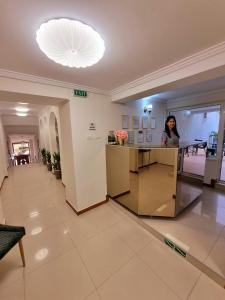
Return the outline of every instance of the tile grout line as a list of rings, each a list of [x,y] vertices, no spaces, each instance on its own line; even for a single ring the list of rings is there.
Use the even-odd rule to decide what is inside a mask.
[[[92,279],[92,277],[88,270],[88,269],[85,262],[82,257],[80,253],[80,251],[77,247],[73,241],[74,246],[78,252],[81,259],[84,264],[87,271],[92,280],[94,285],[97,291],[107,280],[108,280],[122,268],[129,263],[130,260],[133,259],[136,254],[132,249],[130,249],[133,253],[131,257],[125,262],[126,263],[122,265],[111,274],[98,286],[96,286],[96,285]],[[124,243],[124,241],[116,234],[119,239]],[[99,234],[105,232],[106,230],[103,231],[98,233]],[[96,234],[95,238],[97,236]],[[109,229],[108,227],[107,229]],[[94,238],[93,236],[92,238]]]
[[[154,237],[162,243],[162,238],[164,238],[164,235],[159,232],[153,227],[146,224],[142,221],[142,219],[135,218],[135,216],[124,209],[124,211],[122,211],[122,208],[119,204],[112,202],[115,207],[116,207],[129,218],[133,220],[143,228],[147,231],[151,233]],[[205,270],[201,270],[203,269],[199,267],[199,263],[204,266],[209,267],[203,263],[205,262],[202,262],[197,259],[193,256],[189,254],[187,255],[192,259],[186,259],[186,261],[198,269],[216,283],[223,288],[224,284],[223,285],[219,283],[216,279],[209,274],[204,272],[206,271]],[[220,282],[225,280],[225,278],[223,278],[217,273],[214,270],[210,269],[212,272],[216,273],[216,275],[220,277]],[[193,262],[193,258],[194,259],[198,261],[198,264],[194,264]],[[216,240],[216,242],[219,237],[219,235]],[[213,248],[215,244],[211,247]]]
[[[151,266],[147,263],[146,262],[141,256],[140,253],[138,254],[137,255],[142,262],[147,265],[148,268],[153,272],[156,277],[160,279],[160,282],[161,280],[164,284],[164,285],[168,287],[173,293],[174,294],[180,299],[182,300],[182,299],[169,285],[165,282],[163,278],[161,278],[159,274],[153,269],[152,270]],[[142,249],[143,250],[148,247],[148,245]]]
[[[72,243],[73,247],[77,252],[78,256],[79,256],[84,267],[89,277],[89,278],[93,284],[93,285],[95,289],[96,292],[97,290],[97,288],[94,282],[90,273],[89,274],[89,270],[88,270],[86,265],[81,255],[79,250],[75,244],[69,232],[68,233],[69,237]],[[93,293],[95,292],[93,292],[90,294],[85,298],[83,299],[85,299],[91,295]],[[66,226],[65,222],[63,222],[65,226]]]
[[[192,294],[194,290],[197,285],[197,284],[199,281],[203,273],[201,272],[194,284],[193,287],[187,297],[186,300],[190,299],[191,295]]]

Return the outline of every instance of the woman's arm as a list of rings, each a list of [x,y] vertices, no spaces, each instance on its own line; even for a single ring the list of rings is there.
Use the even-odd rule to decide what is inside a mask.
[[[166,132],[164,132],[162,133],[161,144],[162,146],[167,145],[167,136]]]

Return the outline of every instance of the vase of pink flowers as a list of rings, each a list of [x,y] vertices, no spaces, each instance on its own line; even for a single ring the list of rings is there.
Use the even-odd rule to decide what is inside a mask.
[[[115,133],[116,138],[119,145],[124,145],[124,141],[127,139],[128,135],[127,131],[123,130],[116,130]]]

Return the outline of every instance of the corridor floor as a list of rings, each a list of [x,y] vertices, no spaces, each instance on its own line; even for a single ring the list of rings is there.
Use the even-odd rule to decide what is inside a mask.
[[[77,217],[66,204],[63,186],[44,166],[37,164],[14,167],[10,169],[9,176],[5,181],[0,194],[3,204],[7,224],[24,225],[27,233],[23,240],[27,267],[23,268],[17,245],[0,261],[0,300],[7,300],[98,300],[148,300],[193,299],[200,300],[225,299],[225,291],[213,281],[167,247],[162,244],[118,208],[114,203],[110,202]]]

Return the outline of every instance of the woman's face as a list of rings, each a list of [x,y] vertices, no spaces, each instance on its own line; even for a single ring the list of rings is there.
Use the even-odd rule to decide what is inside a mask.
[[[172,118],[168,120],[170,121],[167,122],[167,124],[170,130],[175,126],[175,120]]]

